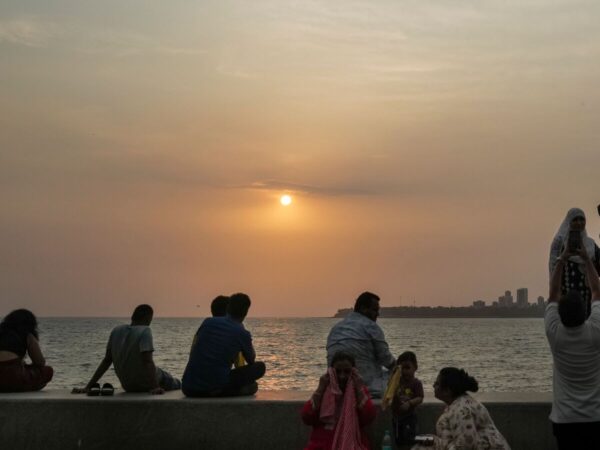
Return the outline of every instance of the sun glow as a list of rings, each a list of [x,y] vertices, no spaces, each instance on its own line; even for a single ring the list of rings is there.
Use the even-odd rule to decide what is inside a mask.
[[[280,202],[283,206],[287,206],[291,204],[292,202],[292,198],[291,196],[286,194],[287,195],[282,195],[280,198]]]

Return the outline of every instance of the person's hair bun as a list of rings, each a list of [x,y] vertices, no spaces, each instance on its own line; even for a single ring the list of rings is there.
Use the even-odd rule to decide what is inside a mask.
[[[440,387],[449,389],[454,397],[457,397],[466,393],[467,391],[474,392],[478,392],[478,383],[476,379],[468,374],[464,369],[459,369],[455,367],[446,367],[441,370],[439,374],[440,383]]]
[[[465,391],[473,392],[477,392],[478,390],[478,383],[476,379],[468,374],[466,371],[462,370],[463,380],[463,384]]]

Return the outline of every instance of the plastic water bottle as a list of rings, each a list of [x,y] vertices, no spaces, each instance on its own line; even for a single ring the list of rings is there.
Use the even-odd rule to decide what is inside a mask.
[[[382,445],[381,449],[384,450],[392,450],[392,442],[389,430],[386,430],[382,441]]]

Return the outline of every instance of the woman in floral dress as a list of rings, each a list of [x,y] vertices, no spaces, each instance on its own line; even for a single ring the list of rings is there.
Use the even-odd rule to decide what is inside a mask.
[[[438,420],[436,426],[436,434],[433,438],[433,443],[414,445],[413,450],[429,449],[442,450],[510,450],[509,445],[494,424],[486,408],[466,392],[474,392],[478,391],[478,384],[476,380],[463,370],[452,367],[448,367],[441,370],[434,384],[435,397],[448,405]]]

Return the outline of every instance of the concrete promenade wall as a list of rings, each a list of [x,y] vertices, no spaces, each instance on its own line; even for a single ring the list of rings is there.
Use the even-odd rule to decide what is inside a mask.
[[[246,449],[250,450],[281,449],[302,449],[307,441],[310,429],[301,423],[298,412],[311,393],[294,391],[261,392],[252,398],[206,399],[186,399],[178,391],[155,397],[143,394],[117,394],[113,397],[89,397],[51,390],[37,393],[0,394],[0,450],[94,450],[215,449]],[[483,394],[476,396],[486,405],[499,429],[508,440],[513,450],[550,450],[555,448],[548,417],[550,410],[551,394],[508,393],[504,394]],[[433,432],[436,419],[444,407],[428,392],[427,399],[418,411],[422,433]],[[391,419],[387,411],[380,414],[371,429],[375,449],[379,448],[381,438],[385,429],[390,429]]]

